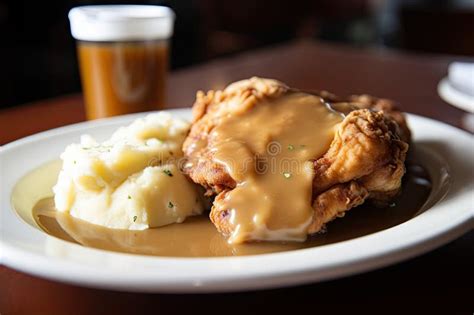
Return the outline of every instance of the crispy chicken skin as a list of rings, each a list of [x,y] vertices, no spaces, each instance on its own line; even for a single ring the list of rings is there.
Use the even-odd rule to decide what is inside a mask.
[[[395,102],[389,99],[379,98],[365,94],[361,95],[352,95],[345,98],[341,98],[327,91],[316,91],[311,93],[319,95],[335,109],[346,114],[354,110],[361,109],[370,109],[374,111],[383,111],[385,115],[393,119],[398,125],[400,138],[409,144],[411,140],[411,133],[408,127],[404,114],[398,108]]]
[[[404,162],[410,139],[410,133],[403,114],[396,109],[393,102],[364,95],[360,96],[351,96],[346,101],[324,91],[312,93],[320,96],[335,109],[347,115],[339,125],[334,138],[327,152],[321,157],[315,157],[312,205],[314,211],[308,234],[316,233],[324,230],[326,223],[338,217],[343,216],[346,211],[361,204],[370,199],[380,204],[385,204],[401,190],[401,179],[405,172]],[[276,98],[291,90],[281,82],[256,78],[231,84],[223,91],[198,92],[196,101],[193,107],[193,124],[189,134],[183,145],[183,150],[187,161],[183,168],[193,181],[205,187],[209,196],[216,196],[213,204],[217,204],[236,186],[236,182],[221,165],[213,160],[212,143],[207,142],[208,137],[214,127],[220,123],[223,115],[249,110],[264,98]],[[212,206],[210,217],[215,226],[223,235],[231,234],[228,211]]]
[[[330,221],[338,217],[343,217],[347,210],[362,204],[365,201],[369,194],[366,188],[360,185],[355,180],[348,183],[340,184],[334,186],[320,194],[316,197],[313,203],[314,214],[312,222],[307,232],[311,234],[325,230],[325,224]]]
[[[339,126],[329,149],[324,156],[314,161],[315,176],[313,180],[313,193],[315,214],[308,233],[318,232],[324,225],[345,211],[364,202],[367,197],[381,205],[385,204],[401,190],[401,180],[405,172],[404,163],[409,144],[399,139],[399,128],[394,120],[382,112],[376,112],[366,109],[361,109],[350,112]]]

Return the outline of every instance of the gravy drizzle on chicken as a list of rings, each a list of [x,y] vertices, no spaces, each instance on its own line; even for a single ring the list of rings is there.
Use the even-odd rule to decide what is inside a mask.
[[[200,93],[193,108],[194,120],[191,131],[183,146],[187,162],[184,169],[194,181],[206,187],[208,195],[216,195],[210,215],[212,221],[219,231],[229,237],[230,244],[256,240],[304,241],[307,235],[323,230],[325,224],[369,198],[383,202],[391,198],[399,191],[404,170],[404,161],[408,145],[400,139],[400,132],[396,121],[383,113],[366,109],[346,110],[347,117],[331,109],[321,96],[291,89],[282,83],[274,80],[254,78],[232,84],[223,91]]]

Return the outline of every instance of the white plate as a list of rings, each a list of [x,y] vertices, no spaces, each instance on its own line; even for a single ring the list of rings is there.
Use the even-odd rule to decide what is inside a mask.
[[[471,113],[474,113],[474,97],[462,92],[455,88],[451,85],[448,78],[443,78],[438,85],[438,93],[443,100],[452,105],[456,107]]]
[[[423,253],[441,245],[461,235],[473,227],[473,196],[474,142],[471,135],[448,125],[422,117],[409,115],[409,122],[413,131],[415,145],[434,179],[436,194],[426,206],[427,210],[409,221],[383,231],[343,242],[307,249],[278,253],[253,256],[212,258],[164,258],[117,253],[84,247],[54,238],[27,224],[13,210],[10,203],[12,188],[23,175],[46,162],[55,159],[67,144],[78,140],[81,134],[86,133],[103,139],[119,126],[124,125],[144,114],[137,114],[96,121],[82,123],[48,131],[22,139],[6,145],[0,151],[1,205],[0,246],[2,263],[12,268],[45,278],[81,285],[118,290],[149,292],[219,292],[268,288],[313,282],[345,276],[385,266]],[[449,191],[443,199],[446,187],[446,167],[450,168],[451,177]],[[172,110],[176,116],[190,117],[190,109]]]

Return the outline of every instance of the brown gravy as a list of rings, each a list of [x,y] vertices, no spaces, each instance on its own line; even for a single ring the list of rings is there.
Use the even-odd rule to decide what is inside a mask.
[[[206,216],[188,218],[185,222],[142,231],[114,230],[91,224],[56,211],[51,197],[38,201],[33,208],[33,215],[40,227],[49,234],[60,239],[90,247],[120,252],[147,255],[182,257],[205,257],[251,255],[285,251],[307,248],[329,244],[355,238],[389,228],[407,221],[420,213],[431,192],[431,186],[430,177],[424,169],[418,165],[408,165],[403,185],[403,192],[390,207],[380,208],[372,206],[369,202],[347,212],[344,218],[333,221],[328,224],[326,233],[314,235],[303,242],[261,242],[238,244],[229,244],[224,237],[220,235]],[[45,178],[38,178],[39,174],[28,179],[35,184],[45,182]],[[47,176],[55,177],[54,172],[48,172]]]
[[[338,125],[344,119],[341,114],[330,109],[319,96],[298,92],[289,92],[282,96],[274,99],[262,100],[257,106],[243,113],[228,116],[211,132],[209,141],[213,143],[214,159],[225,166],[232,178],[236,180],[237,186],[226,194],[225,198],[213,201],[217,211],[228,211],[231,234],[227,240],[231,243],[240,243],[250,240],[281,240],[304,241],[314,213],[311,202],[314,171],[312,160],[321,156],[328,150]]]

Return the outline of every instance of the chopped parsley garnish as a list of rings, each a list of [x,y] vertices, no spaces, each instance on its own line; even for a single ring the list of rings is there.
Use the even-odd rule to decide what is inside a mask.
[[[133,222],[136,222],[137,218],[137,216],[134,216],[133,218]]]
[[[307,146],[303,144],[299,146],[301,147],[299,148],[305,148]]]
[[[169,208],[173,208],[174,206],[174,204],[170,201],[169,200],[168,207]]]
[[[75,165],[77,163],[75,159],[73,162]]]
[[[131,197],[132,196],[128,195],[128,199],[131,199]]]
[[[397,203],[393,202],[389,204],[389,208],[390,206],[391,208],[396,206],[396,204]]]
[[[288,179],[289,178],[291,177],[291,173],[287,172],[285,172],[284,171],[283,176]]]
[[[162,173],[164,173],[170,177],[174,176],[173,175],[171,171],[167,169],[162,171],[164,172]]]
[[[294,146],[290,144],[290,146],[289,144],[287,148],[289,148],[287,149],[291,151],[294,150]]]

